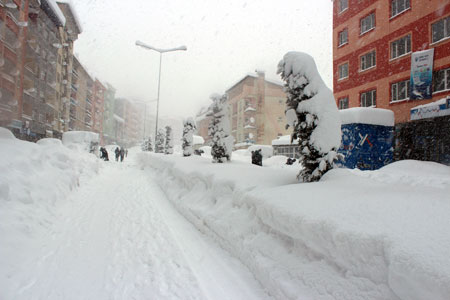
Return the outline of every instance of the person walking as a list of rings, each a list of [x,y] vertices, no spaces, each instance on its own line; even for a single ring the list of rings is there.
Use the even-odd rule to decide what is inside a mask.
[[[115,158],[117,162],[119,160],[120,152],[119,147],[116,147],[115,152]]]
[[[121,147],[120,152],[120,160],[122,163],[124,158],[125,152],[125,151],[123,147]]]
[[[127,157],[128,153],[128,149],[125,149],[125,157]]]

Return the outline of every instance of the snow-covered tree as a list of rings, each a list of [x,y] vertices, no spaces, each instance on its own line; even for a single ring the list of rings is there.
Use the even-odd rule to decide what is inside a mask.
[[[303,167],[297,177],[305,182],[319,181],[324,173],[333,168],[335,162],[339,156],[336,152],[340,145],[341,139],[341,134],[339,114],[335,102],[333,94],[330,89],[326,86],[319,74],[313,58],[309,54],[298,52],[288,52],[278,64],[278,72],[285,82],[284,89],[287,95],[286,108],[287,127],[293,127],[293,132],[291,136],[291,142],[298,138],[299,142],[300,157],[299,161]]]
[[[159,129],[157,133],[156,139],[155,152],[156,153],[164,153],[165,136],[165,132],[164,129]]]
[[[213,162],[223,163],[223,162],[231,160],[232,149],[234,141],[234,139],[231,133],[231,128],[228,116],[227,95],[223,95],[213,94],[211,98],[213,102],[209,116],[211,116],[211,120],[208,129],[208,134],[211,138],[211,154],[213,158]]]
[[[170,126],[166,126],[165,129],[166,129],[165,142],[165,154],[173,154],[173,134],[172,129]]]
[[[193,153],[193,134],[196,127],[194,120],[190,116],[190,118],[184,120],[183,123],[183,133],[182,142],[183,156],[191,156]]]
[[[141,146],[142,151],[153,151],[153,148],[152,139],[150,135],[148,138],[144,140]]]

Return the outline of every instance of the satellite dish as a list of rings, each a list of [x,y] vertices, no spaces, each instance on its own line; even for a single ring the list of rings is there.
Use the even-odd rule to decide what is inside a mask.
[[[251,124],[252,123],[256,122],[255,121],[255,120],[252,116],[250,119]]]
[[[254,136],[253,133],[249,133],[249,137],[251,140]]]

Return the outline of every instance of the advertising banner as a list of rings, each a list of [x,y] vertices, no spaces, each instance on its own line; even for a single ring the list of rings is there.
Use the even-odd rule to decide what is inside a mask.
[[[432,80],[433,62],[434,48],[426,50],[417,52],[413,52],[411,56],[411,64],[410,95],[410,100],[423,99],[432,99]]]

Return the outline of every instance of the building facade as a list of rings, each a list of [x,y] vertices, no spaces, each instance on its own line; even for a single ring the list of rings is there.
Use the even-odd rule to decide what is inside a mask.
[[[69,130],[82,131],[92,131],[92,127],[93,123],[92,118],[92,112],[93,108],[92,99],[94,80],[75,56],[73,62],[71,89],[69,115]]]
[[[286,96],[283,90],[282,84],[265,79],[265,72],[257,72],[257,75],[249,74],[243,78],[226,91],[228,98],[230,118],[232,130],[232,134],[235,139],[236,148],[245,147],[251,144],[259,144],[270,145],[273,139],[289,133],[285,127],[286,122],[285,113],[285,106]]]
[[[333,51],[334,93],[337,105],[341,109],[351,107],[373,107],[389,109],[395,113],[395,123],[406,122],[410,120],[410,108],[432,102],[450,95],[450,2],[438,0],[335,0],[333,11]],[[432,69],[432,96],[427,99],[418,99],[412,100],[411,91],[411,56],[416,52],[434,48],[434,59]]]
[[[19,1],[1,1],[0,4],[0,97],[0,126],[8,127],[17,135],[22,133],[24,124],[27,120],[29,126],[32,113],[32,109],[27,98],[27,105],[25,109],[25,118],[23,118],[23,89],[25,58],[25,51],[24,47],[28,21],[28,9],[29,5],[28,1]]]
[[[100,138],[100,142],[103,143],[103,131],[104,109],[104,96],[106,91],[106,87],[97,79],[95,79],[93,87],[93,92],[92,115],[92,127],[91,131],[99,133]]]
[[[72,59],[73,55],[73,44],[81,30],[73,9],[69,3],[58,3],[54,0],[1,0],[0,5],[0,72],[0,126],[7,127],[13,131],[15,135],[23,139],[34,140],[44,137],[61,137],[63,132],[68,130]]]

